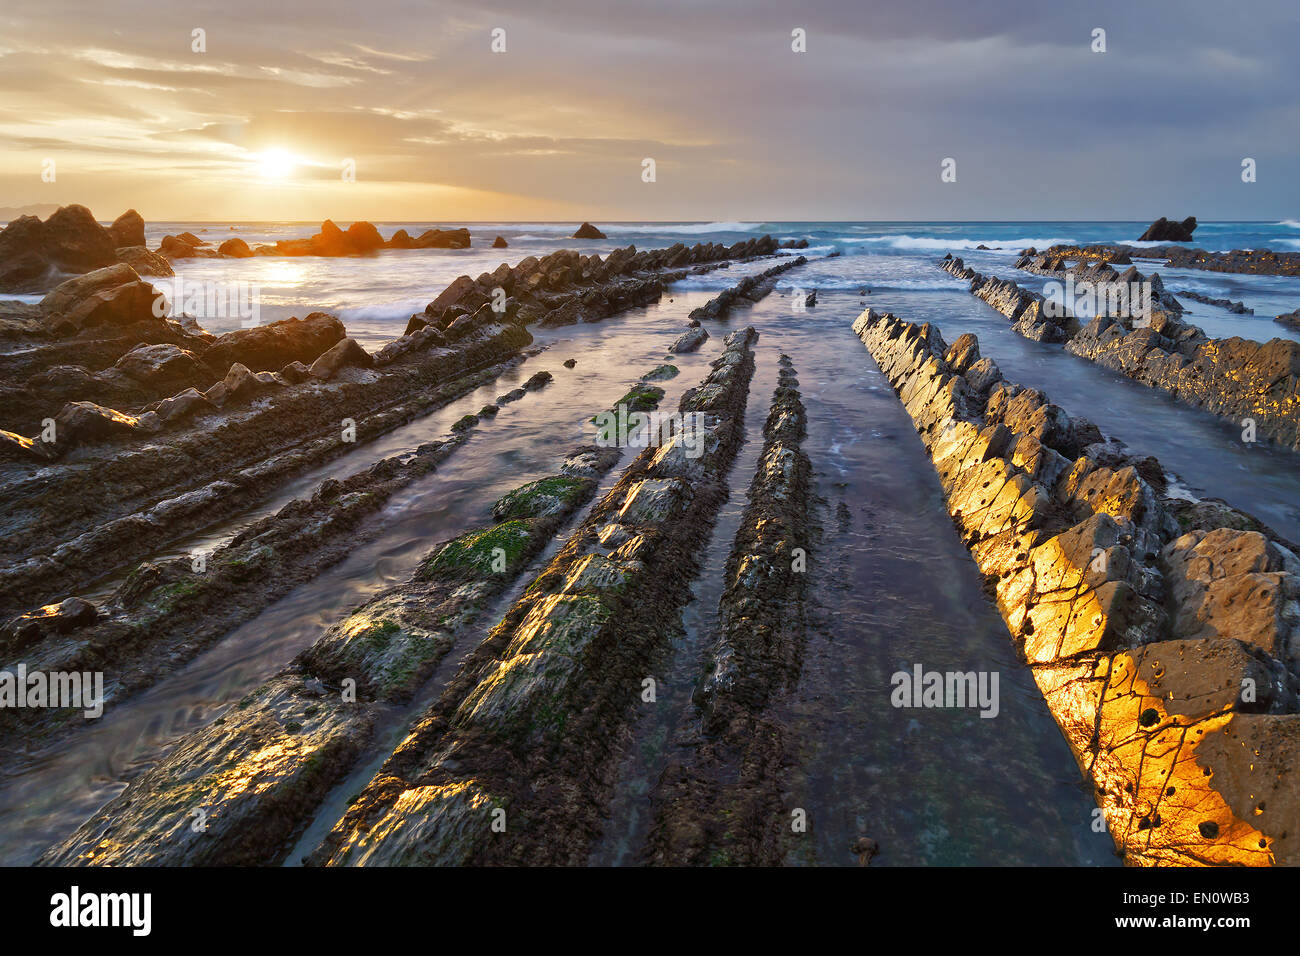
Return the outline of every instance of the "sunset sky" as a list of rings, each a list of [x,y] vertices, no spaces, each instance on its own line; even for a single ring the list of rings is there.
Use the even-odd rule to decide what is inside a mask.
[[[1151,219],[1158,215],[1227,219],[1300,218],[1300,5],[1293,0],[1224,3],[1181,0],[1075,4],[963,0],[711,3],[694,0],[439,3],[426,0],[176,3],[88,0],[4,0],[0,22],[0,206],[81,202],[105,220],[132,206],[150,220],[340,219],[411,220]],[[1241,183],[1242,157],[1258,161],[1258,182]],[[957,183],[940,182],[940,161],[957,159]],[[807,30],[807,53],[790,50],[795,27]],[[1093,28],[1106,29],[1107,52],[1091,51]],[[505,29],[506,53],[491,52],[494,28]],[[641,181],[645,157],[656,160],[656,183]],[[206,30],[206,52],[191,51],[195,28]],[[55,182],[41,181],[45,161],[54,161]],[[356,182],[341,177],[348,159],[355,161]]]

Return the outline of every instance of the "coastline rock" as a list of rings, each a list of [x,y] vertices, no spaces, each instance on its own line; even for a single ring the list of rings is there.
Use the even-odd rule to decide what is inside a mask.
[[[329,380],[345,367],[371,368],[374,364],[374,358],[354,339],[347,336],[317,358],[309,370],[312,377]]]
[[[709,333],[702,326],[689,329],[670,345],[669,351],[678,354],[697,351],[709,337]]]
[[[196,247],[180,237],[172,235],[165,235],[161,241],[157,253],[171,260],[197,257],[199,253]]]
[[[1296,309],[1293,313],[1278,315],[1274,321],[1288,328],[1298,331],[1300,331],[1300,309]]]
[[[507,248],[509,243],[501,236],[499,234],[492,243],[492,248]]]
[[[225,257],[243,258],[250,257],[254,254],[246,241],[238,237],[234,237],[222,242],[218,248],[218,255]]]
[[[1243,302],[1235,302],[1226,298],[1217,298],[1189,290],[1175,293],[1179,298],[1187,298],[1200,303],[1220,307],[1235,314],[1254,314],[1254,310],[1246,307]]]
[[[463,228],[448,230],[431,229],[423,233],[412,242],[412,248],[423,249],[429,248],[452,249],[460,249],[469,248],[471,244],[471,239],[468,229]]]
[[[154,312],[155,301],[161,295],[148,283],[142,280],[129,265],[119,264],[96,270],[62,283],[44,297],[40,305],[45,326],[60,336],[74,333],[88,327],[103,325],[120,326],[143,322],[161,324],[164,320]]]
[[[584,221],[580,227],[575,232],[572,237],[578,239],[604,239],[608,237],[605,234],[588,222]]]
[[[347,333],[343,324],[336,316],[317,311],[302,319],[296,317],[256,327],[236,330],[219,336],[202,357],[204,364],[217,373],[235,363],[242,363],[255,371],[274,371],[293,361],[312,362],[343,339]]]
[[[125,354],[114,364],[113,368],[135,381],[148,385],[159,385],[171,382],[179,382],[191,380],[202,372],[194,354],[172,344],[143,345],[137,346]]]
[[[137,274],[164,277],[171,277],[176,274],[167,259],[143,245],[119,247],[115,250],[117,261],[133,268]]]
[[[1197,226],[1197,219],[1192,215],[1179,223],[1161,217],[1151,224],[1137,241],[1184,242],[1192,241],[1193,233]]]
[[[130,209],[117,218],[108,229],[109,234],[115,247],[146,246],[144,220],[136,210]]]
[[[115,244],[108,231],[96,221],[88,208],[75,204],[60,208],[43,222],[34,216],[23,216],[8,224],[0,233],[0,292],[32,292],[47,288],[60,273],[82,273],[112,265],[116,261]]]

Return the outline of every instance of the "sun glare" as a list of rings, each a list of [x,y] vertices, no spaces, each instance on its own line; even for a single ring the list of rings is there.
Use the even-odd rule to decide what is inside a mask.
[[[270,149],[261,153],[258,158],[259,172],[263,178],[273,180],[285,179],[291,175],[296,165],[296,158],[286,151],[281,149]]]

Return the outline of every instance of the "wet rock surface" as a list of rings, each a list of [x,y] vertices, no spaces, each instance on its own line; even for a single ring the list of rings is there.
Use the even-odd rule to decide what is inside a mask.
[[[790,358],[782,356],[778,384],[763,430],[764,442],[746,506],[726,567],[727,585],[720,602],[718,626],[705,665],[706,678],[694,696],[699,718],[675,743],[675,752],[684,755],[667,766],[652,795],[655,820],[645,849],[645,861],[661,865],[779,865],[787,854],[788,825],[772,808],[780,805],[786,779],[780,768],[792,760],[788,728],[767,710],[772,697],[794,687],[799,677],[806,625],[803,606],[809,541],[811,464],[801,447],[806,431],[806,415]]]
[[[1010,633],[1087,776],[1117,847],[1129,865],[1295,865],[1298,812],[1294,799],[1259,802],[1284,790],[1283,771],[1300,732],[1295,662],[1291,651],[1300,605],[1288,603],[1297,590],[1300,558],[1266,529],[1221,503],[1192,503],[1163,494],[1164,476],[1150,459],[1134,461],[1082,419],[1072,418],[1040,393],[1001,381],[985,398],[973,390],[961,368],[973,352],[970,339],[947,347],[936,330],[867,309],[853,325],[910,414],[943,485],[950,513],[993,593]]]
[[[628,716],[656,651],[661,651],[689,596],[697,552],[726,492],[722,479],[742,438],[741,418],[753,369],[752,328],[732,333],[704,383],[683,395],[679,411],[703,416],[702,455],[686,458],[683,435],[641,453],[475,651],[313,855],[312,862],[330,865],[583,862],[600,830],[600,806],[606,800]],[[691,463],[691,480],[679,476],[684,460]],[[494,831],[503,821],[509,841]]]
[[[289,665],[208,726],[186,737],[175,749],[40,861],[48,865],[266,865],[280,862],[332,784],[345,775],[364,750],[384,707],[409,700],[442,658],[561,528],[594,495],[597,478],[618,463],[618,450],[583,447],[570,454],[563,466],[577,461],[588,474],[577,478],[564,472],[516,490],[499,502],[494,525],[469,531],[433,548],[411,581],[382,593],[329,629]],[[329,497],[350,494],[342,488],[332,488]]]

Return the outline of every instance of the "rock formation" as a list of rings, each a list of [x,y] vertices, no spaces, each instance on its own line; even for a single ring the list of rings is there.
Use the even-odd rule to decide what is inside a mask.
[[[1190,242],[1193,238],[1193,233],[1197,225],[1196,217],[1188,217],[1180,223],[1168,220],[1162,216],[1147,228],[1138,241],[1177,242]]]

